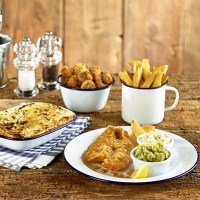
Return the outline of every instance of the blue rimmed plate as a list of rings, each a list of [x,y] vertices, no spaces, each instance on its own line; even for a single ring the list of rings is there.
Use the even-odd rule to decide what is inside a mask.
[[[197,164],[198,160],[198,153],[194,146],[190,142],[183,138],[179,136],[169,132],[156,129],[160,132],[174,139],[174,152],[175,152],[173,160],[171,163],[169,172],[158,176],[150,177],[142,179],[124,178],[115,177],[115,176],[98,172],[89,167],[83,162],[82,157],[83,154],[87,149],[91,143],[95,141],[95,140],[106,128],[102,128],[98,129],[84,133],[80,135],[68,143],[63,152],[65,161],[70,167],[76,171],[81,174],[100,181],[116,183],[133,184],[141,184],[148,183],[165,181],[178,178],[185,175],[193,170]],[[121,126],[130,133],[131,131],[130,126]],[[128,171],[121,172],[125,174]],[[134,166],[129,166],[132,167]]]

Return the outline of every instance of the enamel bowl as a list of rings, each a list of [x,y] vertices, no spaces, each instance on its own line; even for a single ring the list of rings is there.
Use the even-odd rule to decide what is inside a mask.
[[[82,113],[89,113],[98,111],[104,108],[107,102],[111,88],[115,81],[113,79],[112,83],[103,88],[95,89],[86,89],[72,88],[62,84],[61,81],[61,76],[59,76],[57,80],[60,85],[61,92],[62,98],[66,107],[71,110],[74,111]]]

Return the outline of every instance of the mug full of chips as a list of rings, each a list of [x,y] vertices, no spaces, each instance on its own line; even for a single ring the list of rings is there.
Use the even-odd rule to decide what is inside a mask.
[[[160,123],[164,119],[164,115],[165,111],[172,110],[177,104],[179,100],[179,93],[177,89],[173,87],[167,85],[168,80],[168,76],[166,74],[168,67],[167,65],[162,66],[158,67],[150,67],[148,58],[141,61],[135,60],[128,61],[132,68],[132,73],[125,70],[119,72],[119,76],[122,83],[122,117],[125,122],[130,123],[133,117],[140,124],[155,124]],[[165,95],[167,90],[170,90],[176,93],[175,99],[172,105],[168,107],[165,107]]]

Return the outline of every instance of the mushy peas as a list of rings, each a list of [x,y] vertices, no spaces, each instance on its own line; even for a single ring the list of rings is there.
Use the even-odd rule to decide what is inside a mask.
[[[144,144],[138,145],[137,149],[134,151],[134,155],[137,159],[150,162],[160,162],[166,160],[170,157],[170,152],[162,145],[164,144],[158,143],[154,143],[152,144]]]

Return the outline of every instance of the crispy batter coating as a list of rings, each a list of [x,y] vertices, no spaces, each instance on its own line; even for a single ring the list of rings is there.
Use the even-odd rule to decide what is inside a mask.
[[[112,83],[113,79],[109,72],[104,72],[103,74],[102,72],[102,77],[103,83],[108,84]]]
[[[108,72],[101,72],[100,66],[95,66],[89,67],[85,64],[81,63],[78,63],[73,66],[74,67],[64,66],[62,67],[61,72],[62,77],[61,80],[62,84],[70,87],[74,87],[84,89],[88,89],[103,88],[107,85],[113,82],[113,79],[110,73]]]
[[[70,77],[67,83],[67,86],[72,87],[79,87],[80,85],[79,78],[78,80],[78,75],[74,75]]]
[[[62,76],[61,79],[61,83],[64,85],[68,85],[68,83],[69,77]]]
[[[106,86],[102,81],[102,77],[101,74],[93,74],[93,79],[95,84],[97,88],[102,88]]]
[[[93,74],[101,74],[101,71],[100,66],[93,66],[89,68],[90,73]]]
[[[114,171],[118,171],[126,169],[132,162],[132,160],[130,156],[130,152],[131,150],[134,146],[131,141],[127,132],[123,129],[119,127],[115,127],[109,125],[103,133],[99,136],[97,138],[89,147],[83,155],[83,157],[84,161],[94,163],[99,163],[104,167],[107,169]]]
[[[106,84],[105,84],[100,81],[101,82],[96,82],[95,86],[96,84],[96,88],[102,88],[106,87]]]
[[[86,67],[88,66],[82,63],[78,63],[73,66],[73,71],[75,75],[77,75],[82,72],[89,71],[88,67]]]
[[[93,81],[91,80],[88,80],[84,81],[81,85],[81,89],[95,89],[96,87]]]
[[[63,66],[61,70],[61,75],[64,77],[71,77],[73,74],[73,68],[72,68],[68,66]]]
[[[79,82],[83,82],[87,80],[93,80],[93,76],[89,73],[91,72],[83,71],[85,72],[82,72],[78,74],[78,79],[81,81]]]

